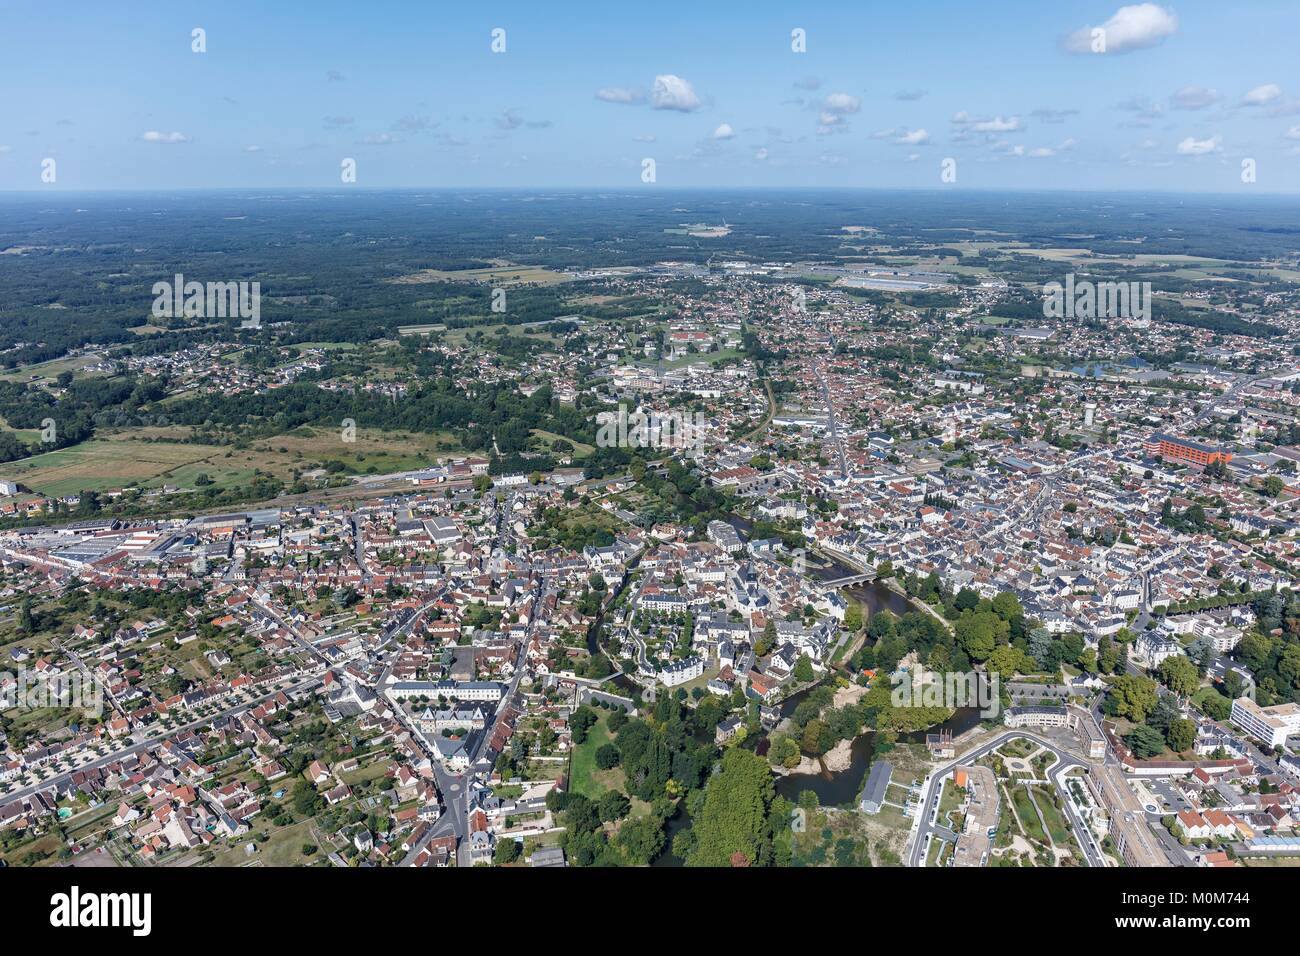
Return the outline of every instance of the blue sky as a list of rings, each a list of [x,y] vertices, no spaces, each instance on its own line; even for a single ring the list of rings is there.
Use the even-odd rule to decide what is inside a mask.
[[[1121,4],[1114,2],[862,2],[444,3],[385,0],[267,4],[76,0],[56,5],[18,0],[0,7],[0,190],[338,187],[342,159],[355,159],[358,186],[640,187],[643,159],[654,159],[657,184],[680,187],[759,186],[939,187],[942,160],[956,159],[957,187],[1300,192],[1300,2]],[[1105,30],[1106,52],[1091,51],[1092,26]],[[191,51],[194,27],[206,30],[206,53]],[[55,159],[56,183],[41,183],[41,163]],[[1256,182],[1241,182],[1242,160],[1255,160]],[[493,28],[505,30],[505,53],[491,52]],[[806,53],[792,51],[791,31],[806,32]]]

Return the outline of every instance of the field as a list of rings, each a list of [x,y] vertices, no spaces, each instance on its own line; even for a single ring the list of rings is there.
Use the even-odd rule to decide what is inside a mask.
[[[5,475],[42,494],[54,496],[69,495],[88,490],[99,491],[119,488],[165,476],[182,467],[223,452],[218,447],[202,445],[164,444],[133,440],[95,439],[85,443],[3,465]]]
[[[143,428],[96,438],[82,444],[0,466],[0,474],[45,495],[57,496],[138,486],[148,489],[171,485],[186,491],[195,488],[198,475],[205,474],[218,490],[246,483],[259,471],[288,481],[295,470],[306,471],[327,461],[342,461],[348,473],[389,473],[430,466],[436,458],[461,451],[450,433],[416,434],[359,429],[353,442],[344,442],[341,430],[304,427],[243,449],[176,441],[188,431],[181,428]]]
[[[591,727],[583,743],[574,747],[571,756],[569,789],[575,793],[580,793],[594,800],[617,783],[622,784],[622,769],[600,770],[595,765],[595,753],[603,744],[613,741],[606,725],[605,716],[602,712],[599,720]]]
[[[556,443],[561,441],[569,443],[574,449],[573,454],[579,457],[584,457],[593,453],[595,449],[594,446],[550,432],[540,429],[533,429],[532,434],[546,443],[548,448]]]
[[[535,283],[549,285],[569,281],[568,275],[541,267],[519,266],[503,263],[490,268],[458,270],[425,269],[389,280],[395,284],[420,284],[436,282],[480,282],[494,284],[512,284]]]
[[[15,370],[0,373],[0,379],[14,381],[50,383],[61,373],[65,371],[80,373],[85,367],[100,362],[103,357],[95,353],[86,355],[68,356],[37,364],[22,367]]]

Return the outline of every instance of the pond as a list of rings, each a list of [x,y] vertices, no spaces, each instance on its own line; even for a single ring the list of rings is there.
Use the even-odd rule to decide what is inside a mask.
[[[833,772],[823,768],[820,773],[788,774],[776,778],[776,792],[797,805],[800,794],[811,789],[817,796],[821,806],[843,806],[855,803],[860,793],[875,752],[877,736],[876,731],[868,731],[855,738],[851,746],[851,759],[849,767],[842,771]],[[980,723],[979,708],[961,708],[947,721],[926,730],[899,735],[898,742],[924,743],[926,734],[951,729],[954,738]]]

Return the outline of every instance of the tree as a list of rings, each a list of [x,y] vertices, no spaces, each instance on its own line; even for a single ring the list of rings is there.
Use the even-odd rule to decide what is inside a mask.
[[[620,755],[616,746],[610,743],[607,743],[600,746],[597,750],[595,756],[595,761],[598,768],[602,770],[607,770],[617,766],[620,760]]]
[[[1114,679],[1106,699],[1110,714],[1117,716],[1126,717],[1135,723],[1142,723],[1155,707],[1158,699],[1158,692],[1156,682],[1148,677],[1136,675],[1124,674]]]
[[[598,715],[589,707],[582,705],[575,710],[570,717],[570,727],[573,743],[578,744],[584,743],[590,729],[599,719]]]
[[[1172,722],[1166,734],[1166,739],[1171,750],[1181,753],[1190,750],[1195,742],[1196,736],[1196,724],[1191,720],[1184,718],[1180,718]]]
[[[521,845],[513,839],[502,839],[496,845],[493,855],[493,862],[498,866],[515,862],[521,855]]]
[[[1005,621],[1009,622],[1015,619],[1023,617],[1023,610],[1017,595],[1012,592],[1006,591],[1000,593],[994,598],[992,603],[994,612]]]
[[[720,770],[710,778],[692,814],[692,842],[685,862],[688,867],[726,867],[731,865],[733,854],[741,853],[749,864],[768,864],[771,860],[772,830],[768,815],[775,791],[771,772],[764,760],[746,749],[732,748],[725,753],[720,763]]]
[[[1240,672],[1234,669],[1230,669],[1225,674],[1223,680],[1223,689],[1229,701],[1240,698],[1244,694],[1246,687],[1245,682]]]
[[[1026,655],[1018,648],[1009,644],[997,646],[987,660],[987,667],[1005,678],[1013,677],[1016,673],[1029,669],[1026,665]]]
[[[1195,692],[1199,685],[1199,673],[1196,667],[1189,658],[1181,654],[1176,654],[1166,658],[1159,664],[1158,671],[1161,681],[1174,693],[1184,697],[1189,696]]]
[[[313,786],[304,779],[300,779],[293,785],[291,800],[294,809],[301,816],[309,817],[313,816],[323,808],[324,802]]]
[[[597,807],[600,818],[603,822],[613,822],[626,816],[630,809],[630,802],[627,797],[617,790],[609,789],[597,800]]]
[[[963,614],[954,627],[958,641],[971,659],[977,662],[986,660],[992,653],[997,643],[999,634],[1006,625],[999,616],[991,611],[977,611]]]
[[[1231,703],[1229,699],[1214,689],[1210,688],[1198,695],[1197,699],[1201,708],[1205,714],[1215,720],[1223,721],[1229,719],[1231,708]]]
[[[796,681],[800,683],[806,683],[812,681],[815,676],[811,661],[806,654],[801,654],[797,661],[793,671],[793,676]]]
[[[655,815],[628,820],[621,825],[615,842],[629,864],[635,866],[646,865],[653,861],[661,853],[665,843],[665,836],[662,823]]]
[[[1139,724],[1124,738],[1136,758],[1147,759],[1155,756],[1164,750],[1165,741],[1158,731],[1144,724]]]

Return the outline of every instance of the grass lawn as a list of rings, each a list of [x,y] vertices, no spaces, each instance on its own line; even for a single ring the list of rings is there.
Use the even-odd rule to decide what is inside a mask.
[[[946,820],[949,814],[957,808],[961,802],[963,795],[952,779],[948,778],[944,782],[939,805],[939,820]]]
[[[1015,812],[1028,838],[1041,844],[1047,844],[1048,841],[1028,793],[1023,785],[1017,785],[1010,790]]]
[[[1052,798],[1052,794],[1042,787],[1034,787],[1034,798],[1048,827],[1053,843],[1060,847],[1064,848],[1073,844],[1072,832],[1061,810],[1056,807]]]
[[[244,848],[261,829],[256,827],[235,844],[216,854],[212,866],[243,866],[255,861],[266,867],[300,865],[317,861],[327,855],[330,848],[322,847],[312,857],[304,857],[301,851],[304,844],[318,844],[311,830],[311,819],[306,819],[282,828],[269,831],[267,841],[258,844],[257,852],[247,855]]]
[[[610,787],[613,781],[608,778],[616,774],[620,783],[622,779],[622,771],[618,768],[602,772],[596,767],[595,758],[596,751],[604,744],[612,741],[606,722],[605,714],[601,713],[600,718],[589,730],[587,737],[583,743],[574,747],[571,754],[569,778],[569,788],[571,792],[581,793],[591,799],[596,799]]]
[[[341,778],[349,787],[356,787],[358,784],[385,777],[388,773],[392,766],[392,761],[382,754],[379,758],[368,764],[350,772],[343,774]]]
[[[945,845],[947,845],[946,841],[935,838],[931,842],[927,852],[927,856],[925,866],[932,867],[938,865],[938,861]]]

